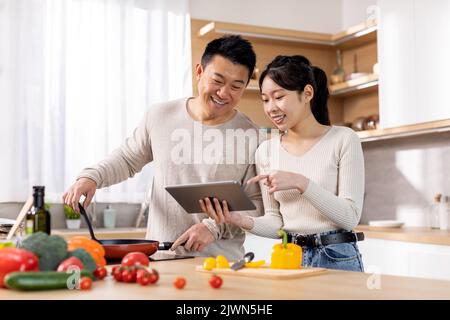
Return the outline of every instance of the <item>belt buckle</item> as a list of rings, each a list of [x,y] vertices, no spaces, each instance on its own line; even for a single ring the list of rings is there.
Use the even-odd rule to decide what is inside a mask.
[[[314,234],[314,245],[317,247],[322,246],[321,234],[320,236],[320,234],[316,234],[315,236]]]
[[[296,236],[295,234],[294,240],[295,238],[294,243],[303,247],[303,246],[307,246],[308,240],[307,242],[307,238],[306,236],[297,234]]]

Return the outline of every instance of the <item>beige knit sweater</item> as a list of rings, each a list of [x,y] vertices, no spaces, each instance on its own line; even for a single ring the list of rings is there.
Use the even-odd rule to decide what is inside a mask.
[[[249,232],[266,237],[277,238],[277,231],[282,227],[288,232],[304,234],[311,234],[340,229],[352,230],[360,220],[363,205],[364,187],[364,159],[360,140],[354,131],[346,127],[332,126],[328,132],[305,154],[301,156],[296,156],[289,153],[281,146],[279,137],[265,141],[259,147],[256,154],[257,174],[266,174],[273,170],[289,171],[302,174],[311,180],[303,195],[297,190],[277,191],[271,195],[262,180],[260,183],[265,209],[264,217],[253,218],[255,227]]]
[[[245,186],[244,190],[256,206],[257,210],[245,212],[245,214],[256,216],[263,214],[262,202],[260,189],[257,184],[246,185],[246,181],[256,174],[254,155],[259,142],[248,143],[244,145],[225,143],[225,137],[237,134],[241,139],[246,131],[258,133],[258,127],[243,114],[237,111],[234,117],[225,123],[214,126],[205,126],[193,120],[187,112],[187,98],[155,105],[150,108],[139,125],[120,147],[102,161],[83,170],[78,177],[89,177],[97,183],[97,188],[103,188],[120,182],[135,175],[149,162],[153,162],[154,170],[146,239],[173,242],[194,224],[203,222],[217,239],[201,253],[189,252],[188,254],[209,256],[224,255],[230,259],[240,259],[244,252],[243,243],[246,234],[239,228],[228,225],[217,226],[214,220],[208,218],[206,214],[187,214],[163,187],[170,185],[230,180],[239,181]],[[177,253],[185,253],[181,246]]]

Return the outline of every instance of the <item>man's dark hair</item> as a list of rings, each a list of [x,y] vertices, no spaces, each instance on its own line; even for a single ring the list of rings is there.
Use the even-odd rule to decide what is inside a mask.
[[[256,62],[256,55],[250,42],[237,35],[227,35],[209,42],[206,47],[201,59],[201,64],[204,69],[209,64],[215,55],[219,55],[229,60],[235,64],[239,64],[245,66],[249,72],[248,82],[250,79],[254,70]]]

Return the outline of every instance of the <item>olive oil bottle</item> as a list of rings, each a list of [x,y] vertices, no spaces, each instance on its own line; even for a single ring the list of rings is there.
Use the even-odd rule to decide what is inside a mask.
[[[35,232],[41,231],[50,234],[51,232],[51,219],[49,211],[45,209],[45,203],[44,199],[45,195],[45,186],[33,186],[33,205],[27,214],[26,219],[26,234],[31,234]]]

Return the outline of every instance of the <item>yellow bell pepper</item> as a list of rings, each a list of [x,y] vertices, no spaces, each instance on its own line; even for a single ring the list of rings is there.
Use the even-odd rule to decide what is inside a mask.
[[[250,268],[257,268],[261,267],[265,264],[265,260],[260,260],[258,261],[252,261],[245,264],[245,267]]]
[[[283,230],[278,231],[279,236],[283,238],[283,242],[281,244],[277,244],[273,246],[273,250],[271,258],[271,268],[276,269],[300,269],[302,260],[302,248],[295,244],[287,243],[287,233]]]

